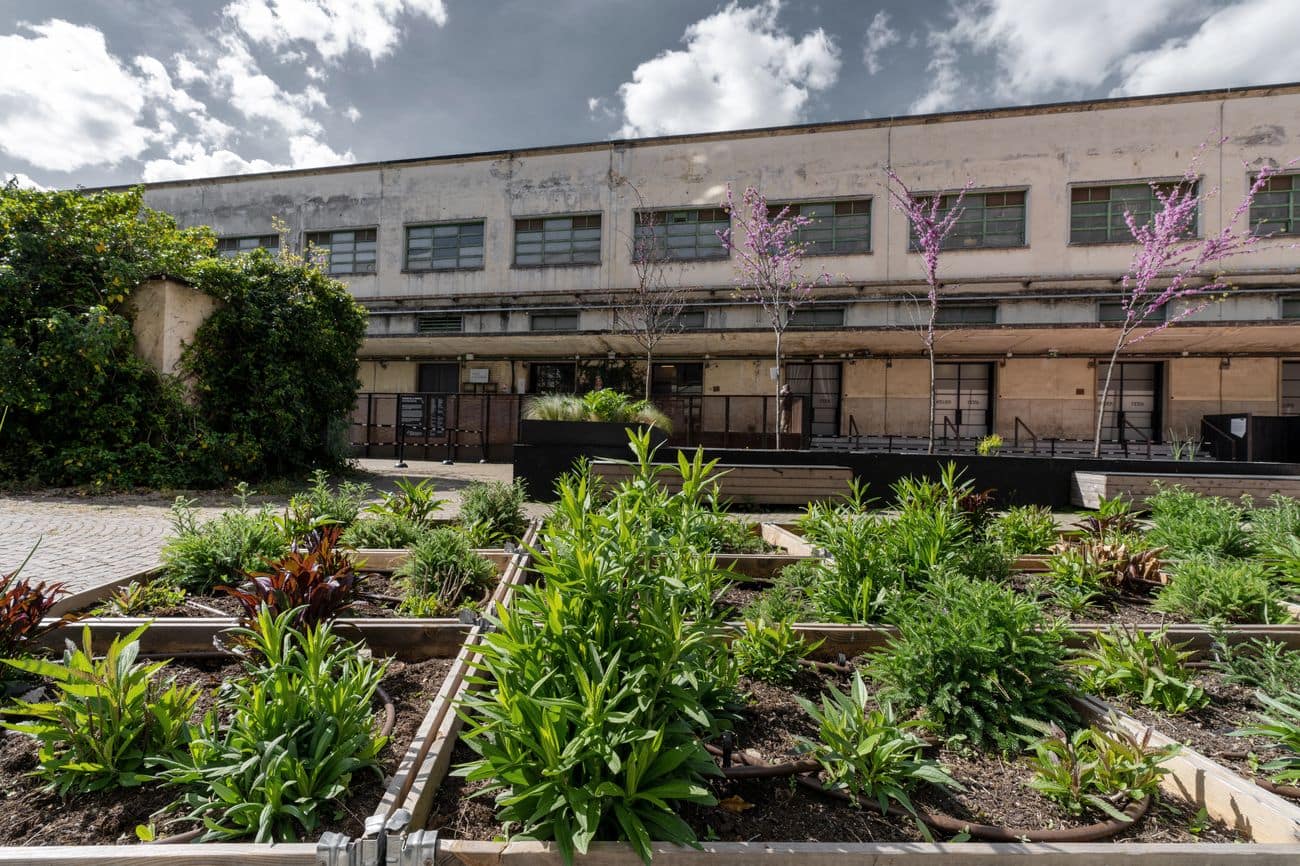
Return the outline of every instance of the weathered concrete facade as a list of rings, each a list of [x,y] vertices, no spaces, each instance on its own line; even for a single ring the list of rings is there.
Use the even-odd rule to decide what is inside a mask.
[[[145,200],[188,224],[211,224],[222,237],[266,235],[275,216],[286,220],[300,241],[309,232],[376,228],[374,273],[341,276],[373,313],[363,356],[363,391],[416,391],[422,363],[451,362],[459,385],[519,394],[537,385],[529,372],[539,364],[593,364],[638,357],[632,339],[612,332],[611,306],[636,280],[629,250],[637,209],[717,208],[727,185],[759,187],[772,202],[869,201],[870,251],[809,257],[807,267],[832,276],[816,293],[815,308],[843,311],[842,323],[789,331],[784,342],[789,361],[826,364],[815,375],[839,380],[836,404],[821,432],[923,435],[928,422],[928,378],[915,323],[921,263],[908,249],[906,219],[888,206],[885,167],[890,164],[915,190],[955,190],[970,178],[977,193],[1024,192],[1023,244],[1008,247],[957,249],[943,254],[944,303],[992,308],[992,320],[946,328],[937,346],[954,380],[954,399],[969,410],[964,425],[1012,435],[1019,421],[1041,436],[1088,438],[1095,417],[1098,373],[1115,341],[1115,325],[1100,321],[1103,303],[1114,300],[1134,249],[1131,244],[1071,242],[1071,216],[1077,188],[1125,186],[1181,177],[1201,143],[1224,131],[1225,145],[1204,151],[1197,169],[1203,189],[1218,188],[1198,218],[1202,235],[1223,228],[1260,165],[1284,166],[1300,153],[1300,85],[545,148],[150,185]],[[1284,381],[1300,380],[1300,303],[1300,254],[1289,237],[1266,240],[1255,254],[1229,263],[1240,292],[1135,347],[1125,361],[1155,366],[1131,368],[1133,410],[1155,436],[1197,427],[1201,414],[1225,412],[1296,413],[1300,408]],[[662,360],[702,365],[682,393],[768,394],[772,337],[759,310],[735,299],[733,263],[725,258],[675,264],[671,279],[689,288],[703,326],[668,337],[656,352]],[[518,219],[599,214],[599,264],[516,266]],[[457,222],[482,223],[481,266],[422,272],[408,268],[408,228]],[[421,334],[421,314],[452,314],[459,330]],[[564,332],[537,330],[538,317],[577,312]]]

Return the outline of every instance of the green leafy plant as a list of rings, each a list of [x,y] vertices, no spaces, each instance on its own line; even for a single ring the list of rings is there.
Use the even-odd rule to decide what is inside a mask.
[[[357,549],[364,548],[395,549],[411,547],[428,528],[408,518],[393,514],[385,514],[368,517],[363,517],[347,527],[341,538],[341,544]]]
[[[1260,768],[1270,772],[1272,781],[1281,784],[1293,784],[1300,781],[1300,695],[1293,691],[1288,691],[1273,697],[1262,692],[1256,694],[1257,701],[1265,708],[1265,712],[1258,713],[1256,722],[1239,732],[1233,732],[1241,735],[1267,738],[1290,753],[1262,764]]]
[[[531,420],[562,421],[586,421],[634,424],[658,428],[669,434],[673,427],[668,417],[646,400],[635,400],[615,390],[606,388],[593,391],[581,396],[558,394],[540,395],[531,399],[525,415]]]
[[[1052,601],[1062,609],[1071,617],[1077,619],[1095,613],[1102,600],[1101,594],[1089,586],[1064,583],[1048,585],[1048,592]]]
[[[1050,509],[1040,506],[1015,506],[993,519],[987,531],[987,537],[1000,544],[1011,556],[1046,553],[1053,544],[1057,542],[1059,535],[1055,519]]]
[[[832,790],[843,790],[856,802],[863,800],[875,801],[884,812],[894,802],[915,813],[909,793],[923,783],[961,790],[961,786],[934,761],[922,755],[923,743],[913,731],[925,725],[917,720],[899,722],[889,704],[880,709],[867,709],[868,691],[862,676],[855,672],[848,694],[830,686],[823,694],[819,706],[803,698],[796,698],[818,727],[818,740],[799,737],[798,750],[812,756],[822,767],[825,785]]]
[[[390,516],[410,522],[422,527],[432,526],[437,513],[448,500],[437,498],[433,479],[426,479],[416,482],[407,479],[399,478],[395,481],[396,491],[383,493],[380,502],[371,504],[366,508],[366,512],[382,517]]]
[[[292,612],[295,626],[312,626],[337,617],[353,603],[361,577],[355,574],[350,556],[337,545],[343,528],[338,525],[329,525],[313,534],[302,549],[295,549],[280,559],[266,564],[266,571],[249,573],[246,580],[237,587],[221,586],[216,589],[236,599],[242,607],[246,621],[254,622],[264,607],[274,616]]]
[[[1152,606],[1159,611],[1184,617],[1191,621],[1207,623],[1277,623],[1289,621],[1290,616],[1283,603],[1282,595],[1274,583],[1267,567],[1262,563],[1195,558],[1177,563],[1172,569],[1169,584],[1161,589]]]
[[[330,803],[343,795],[355,774],[366,771],[380,772],[378,757],[387,740],[378,736],[372,701],[386,668],[337,636],[328,623],[302,630],[293,627],[298,613],[290,609],[275,616],[263,607],[252,628],[237,629],[237,636],[246,649],[247,676],[229,681],[218,696],[217,707],[207,712],[194,732],[186,754],[159,762],[168,781],[185,789],[178,805],[187,810],[184,818],[204,823],[204,841],[253,837],[256,842],[295,841],[316,830]]]
[[[1271,695],[1300,691],[1300,654],[1280,642],[1266,639],[1254,638],[1238,643],[1229,642],[1224,634],[1217,634],[1214,657],[1210,664],[1226,682],[1259,690]]]
[[[33,583],[20,575],[36,548],[34,547],[17,569],[0,577],[0,658],[13,658],[28,655],[34,642],[47,633],[77,619],[76,614],[66,613],[57,618],[49,617],[49,613],[60,597],[68,594],[64,583]]]
[[[281,557],[289,542],[281,533],[273,513],[267,509],[251,510],[247,503],[253,492],[242,482],[237,488],[236,506],[205,523],[200,523],[193,501],[179,496],[172,507],[172,533],[162,547],[161,558],[169,580],[191,593],[205,594],[217,585],[231,582],[246,572],[255,570],[267,560]]]
[[[138,786],[155,778],[146,768],[151,759],[172,755],[183,749],[188,735],[188,725],[198,697],[197,687],[176,685],[173,678],[163,681],[158,677],[167,662],[137,663],[139,639],[148,626],[141,626],[128,634],[115,637],[103,658],[94,658],[90,630],[84,628],[81,648],[69,644],[60,663],[37,658],[4,659],[6,665],[29,674],[49,678],[58,699],[46,702],[17,701],[11,713],[27,718],[22,721],[2,723],[5,728],[32,736],[39,742],[37,775],[61,796],[110,788]]]
[[[329,484],[329,473],[322,469],[316,469],[311,476],[312,483],[310,488],[293,496],[290,501],[289,510],[301,521],[326,521],[338,524],[345,528],[355,522],[366,500],[373,490],[368,483],[346,481],[336,486]]]
[[[562,479],[557,489],[557,505],[534,561],[541,580],[519,588],[512,607],[494,612],[495,628],[481,644],[484,690],[468,694],[459,710],[468,724],[463,738],[479,758],[456,772],[486,784],[482,795],[495,796],[498,816],[510,836],[553,840],[568,861],[597,838],[626,840],[648,864],[654,840],[695,845],[694,832],[675,812],[680,803],[714,804],[705,780],[719,771],[699,739],[719,731],[721,706],[735,700],[734,665],[730,665],[720,622],[697,602],[711,599],[713,559],[680,534],[680,518],[697,509],[710,484],[711,463],[679,456],[680,493],[667,494],[657,480],[667,468],[654,464],[647,431],[633,432],[634,474],[599,505],[584,473]]]
[[[1030,762],[1034,774],[1029,785],[1072,815],[1081,817],[1090,807],[1118,820],[1129,821],[1123,810],[1128,804],[1156,794],[1162,777],[1170,771],[1164,765],[1179,749],[1177,743],[1154,749],[1150,746],[1151,728],[1139,739],[1122,730],[1114,719],[1106,728],[1094,725],[1068,734],[1056,724],[1022,718],[1023,723],[1040,733],[1040,739],[1029,738]]]
[[[1016,716],[1036,718],[1072,718],[1067,699],[1072,687],[1060,664],[1065,656],[1065,624],[1047,621],[1036,602],[1003,585],[943,574],[912,605],[907,605],[898,621],[899,636],[868,662],[868,673],[881,684],[880,699],[908,709],[924,710],[925,717],[946,735],[961,735],[974,745],[992,745],[1007,751],[1017,746],[1019,730]]]
[[[520,480],[516,479],[513,483],[497,482],[473,482],[462,491],[460,521],[475,547],[498,547],[508,543],[517,543],[526,530],[528,521],[523,506],[526,499],[526,493]]]
[[[771,622],[761,619],[744,621],[738,636],[732,641],[731,648],[739,675],[778,685],[792,683],[800,667],[800,662],[823,642],[810,643],[794,631],[790,621]]]
[[[98,616],[135,617],[153,609],[177,606],[185,601],[186,595],[185,590],[166,579],[140,581],[132,581],[114,591],[93,613]]]
[[[1121,541],[1134,535],[1139,530],[1139,523],[1132,511],[1132,503],[1123,494],[1110,498],[1102,497],[1096,510],[1077,523],[1076,527],[1086,537],[1109,542]]]
[[[977,453],[981,456],[992,456],[998,454],[1004,445],[1004,439],[998,434],[994,433],[985,436],[980,439],[977,445]]]
[[[498,577],[495,565],[475,552],[464,533],[454,527],[440,527],[423,534],[411,549],[409,557],[393,572],[404,582],[405,594],[398,611],[411,616],[448,616],[464,603],[477,601],[476,597],[492,587]]]
[[[1167,548],[1172,557],[1190,557],[1200,555],[1228,557],[1247,557],[1252,551],[1251,539],[1243,524],[1245,510],[1225,499],[1197,494],[1178,486],[1160,486],[1157,481],[1157,492],[1146,499],[1152,525],[1148,535],[1151,544]]]
[[[1300,501],[1280,494],[1275,494],[1269,498],[1269,506],[1249,511],[1250,533],[1253,545],[1264,556],[1277,556],[1291,548],[1300,537]]]
[[[1127,695],[1169,714],[1180,714],[1205,706],[1210,699],[1204,690],[1191,681],[1191,675],[1184,666],[1192,654],[1169,642],[1164,629],[1151,635],[1134,628],[1114,627],[1107,632],[1093,632],[1093,647],[1079,651],[1069,663],[1078,673],[1082,689],[1104,695]]]

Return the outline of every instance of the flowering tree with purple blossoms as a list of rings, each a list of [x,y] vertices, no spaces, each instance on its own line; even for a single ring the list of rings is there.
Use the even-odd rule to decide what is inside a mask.
[[[1263,237],[1254,233],[1250,226],[1237,227],[1259,193],[1278,170],[1267,166],[1261,168],[1238,206],[1218,233],[1196,239],[1195,226],[1201,203],[1217,195],[1217,187],[1203,194],[1198,189],[1197,163],[1206,146],[1202,146],[1181,180],[1174,184],[1151,184],[1153,193],[1161,206],[1148,223],[1139,224],[1132,212],[1125,210],[1124,220],[1138,248],[1121,282],[1122,309],[1124,313],[1099,397],[1092,456],[1100,456],[1102,430],[1113,372],[1122,351],[1197,313],[1237,287],[1220,275],[1205,277],[1204,272],[1213,265],[1231,257],[1252,252]],[[1173,316],[1167,315],[1170,304],[1192,298]]]
[[[973,185],[969,179],[948,209],[942,208],[943,194],[916,196],[892,168],[886,168],[891,205],[908,219],[911,230],[911,243],[921,255],[927,289],[927,315],[925,321],[918,324],[929,365],[929,402],[928,453],[934,452],[934,421],[936,409],[936,395],[935,330],[941,285],[938,278],[938,269],[944,242],[962,213],[962,204],[965,194]]]
[[[747,300],[759,304],[775,335],[776,448],[780,449],[783,374],[782,367],[782,340],[792,315],[799,306],[811,298],[812,290],[817,283],[830,281],[829,273],[823,273],[810,279],[802,275],[802,262],[806,248],[797,239],[799,229],[815,222],[810,218],[792,213],[787,205],[774,214],[764,196],[755,187],[747,187],[738,206],[729,184],[722,205],[732,217],[733,227],[717,233],[724,246],[735,258],[736,278],[739,294]]]

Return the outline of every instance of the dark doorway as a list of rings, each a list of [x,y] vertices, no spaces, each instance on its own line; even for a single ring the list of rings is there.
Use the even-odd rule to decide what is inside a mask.
[[[419,374],[418,391],[422,393],[445,394],[453,394],[459,392],[459,365],[455,363],[425,363],[419,365]]]
[[[939,439],[950,438],[981,438],[990,432],[992,419],[991,401],[993,368],[992,363],[941,363],[935,365],[935,403],[934,436]]]
[[[787,364],[785,368],[786,383],[789,387],[791,396],[803,398],[806,428],[811,436],[839,436],[840,425],[842,368],[839,362],[796,362]]]
[[[1156,362],[1122,362],[1116,364],[1112,375],[1102,419],[1102,437],[1104,441],[1123,442],[1159,442],[1161,429],[1162,376],[1163,364]],[[1106,377],[1106,364],[1097,363],[1097,392],[1099,396]]]
[[[532,363],[529,369],[529,393],[535,394],[556,393],[574,394],[576,365],[572,363]]]

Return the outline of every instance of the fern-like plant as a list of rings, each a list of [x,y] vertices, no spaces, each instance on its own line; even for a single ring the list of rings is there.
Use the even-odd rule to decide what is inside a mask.
[[[1085,690],[1104,695],[1130,695],[1145,705],[1155,707],[1169,714],[1180,714],[1205,706],[1210,699],[1204,690],[1193,682],[1185,664],[1192,655],[1180,646],[1169,643],[1164,629],[1151,635],[1135,628],[1114,627],[1109,632],[1096,632],[1092,635],[1094,646],[1080,651],[1069,662],[1079,674],[1081,687]]]

